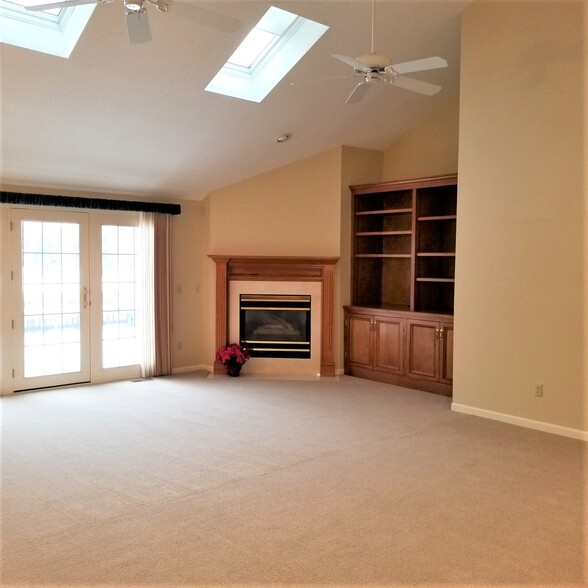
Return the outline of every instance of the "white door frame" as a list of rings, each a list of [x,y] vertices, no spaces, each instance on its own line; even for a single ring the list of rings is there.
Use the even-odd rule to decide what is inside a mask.
[[[102,225],[139,226],[139,214],[130,212],[86,211],[77,211],[70,209],[56,210],[52,208],[26,207],[12,207],[10,211],[10,265],[11,269],[10,292],[10,313],[13,323],[9,339],[12,370],[11,392],[82,383],[95,383],[141,377],[141,369],[139,364],[107,368],[102,368],[102,270],[101,229]],[[40,378],[24,378],[24,319],[22,292],[22,269],[20,237],[20,221],[29,219],[52,222],[81,222],[80,235],[83,259],[80,270],[81,281],[80,296],[81,319],[85,338],[81,372],[74,374],[44,376]]]
[[[11,223],[11,281],[12,335],[11,340],[13,364],[13,390],[25,390],[89,382],[91,377],[90,370],[90,321],[89,288],[89,222],[88,213],[79,212],[12,208],[10,217]],[[80,335],[79,348],[80,358],[79,370],[63,373],[48,374],[25,377],[25,320],[23,294],[22,251],[22,221],[37,221],[51,223],[70,223],[79,225],[79,283],[75,282],[79,291],[79,301],[78,312],[67,313],[75,315],[79,313]],[[42,316],[59,313],[43,313]],[[42,255],[51,255],[51,253],[42,253]],[[64,310],[61,304],[59,310]],[[76,346],[74,341],[71,345]]]

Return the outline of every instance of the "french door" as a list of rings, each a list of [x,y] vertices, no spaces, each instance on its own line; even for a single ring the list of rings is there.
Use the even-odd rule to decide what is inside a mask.
[[[11,209],[11,250],[13,385],[14,391],[138,376],[140,372],[140,312],[139,308],[140,254],[136,215],[123,215],[19,209]]]

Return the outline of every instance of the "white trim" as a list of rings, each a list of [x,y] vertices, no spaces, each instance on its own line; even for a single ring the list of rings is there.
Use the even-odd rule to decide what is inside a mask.
[[[588,443],[588,431],[584,431],[566,427],[507,414],[465,405],[452,402],[451,407],[452,411],[476,416],[541,431],[580,440]]]
[[[28,11],[23,7],[18,5],[0,2],[0,42],[65,58],[69,57],[86,26],[97,4],[70,7],[61,10],[58,16]]]

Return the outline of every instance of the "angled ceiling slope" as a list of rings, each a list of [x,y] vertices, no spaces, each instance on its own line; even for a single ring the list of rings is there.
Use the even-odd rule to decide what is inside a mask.
[[[436,96],[419,95],[401,88],[375,87],[357,104],[344,104],[357,81],[348,79],[348,65],[332,59],[333,53],[357,57],[369,53],[371,21],[370,3],[362,1],[281,1],[275,5],[330,28],[260,104],[204,91],[206,87],[272,3],[255,1],[200,2],[196,5],[242,21],[239,31],[232,33],[215,30],[187,20],[167,18],[156,11],[150,15],[151,43],[129,44],[119,2],[98,5],[68,60],[5,44],[0,45],[3,68],[2,101],[2,181],[4,185],[200,200],[209,191],[343,144],[382,151],[459,90],[459,16],[467,2],[410,2],[381,0],[378,4],[375,41],[377,52],[388,56],[396,63],[437,55],[447,60],[448,68],[410,74],[419,80],[444,87]],[[289,142],[278,144],[275,139],[286,132],[292,134]],[[332,75],[339,79],[315,81]]]

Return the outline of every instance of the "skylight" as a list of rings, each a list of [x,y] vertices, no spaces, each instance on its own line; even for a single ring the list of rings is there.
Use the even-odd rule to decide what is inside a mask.
[[[46,0],[0,0],[0,42],[61,57],[68,58],[80,37],[97,4],[92,4],[37,12],[27,11],[24,6],[38,4]]]
[[[260,55],[263,55],[273,42],[277,40],[279,36],[267,31],[255,27],[247,36],[227,62],[228,64],[251,68]]]
[[[326,31],[329,27],[272,6],[247,36],[206,88],[209,91],[260,103],[269,93]]]

